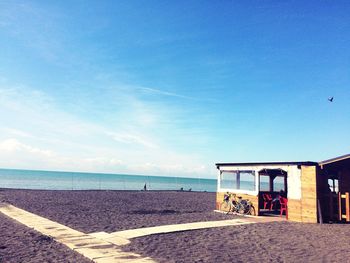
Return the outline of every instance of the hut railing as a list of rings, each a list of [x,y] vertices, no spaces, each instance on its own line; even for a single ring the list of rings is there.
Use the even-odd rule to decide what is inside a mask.
[[[349,192],[342,194],[339,191],[338,195],[339,203],[339,219],[341,222],[344,218],[346,222],[350,222],[350,197]]]

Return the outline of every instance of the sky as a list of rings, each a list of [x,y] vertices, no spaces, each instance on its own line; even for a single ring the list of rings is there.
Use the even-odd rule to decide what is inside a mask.
[[[215,178],[216,174],[215,163],[222,162],[306,161],[319,161],[349,153],[350,113],[350,3],[346,1],[89,1],[20,1],[0,0],[0,167],[5,168],[138,174]],[[333,103],[327,100],[333,96]]]

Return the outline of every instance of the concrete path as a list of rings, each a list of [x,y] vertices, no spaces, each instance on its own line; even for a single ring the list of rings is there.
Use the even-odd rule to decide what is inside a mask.
[[[112,243],[118,242],[118,240],[128,240],[133,238],[156,234],[161,234],[175,232],[185,231],[217,227],[232,226],[257,223],[263,223],[281,221],[285,221],[285,218],[275,217],[268,217],[246,216],[241,216],[241,218],[237,219],[214,221],[200,222],[181,224],[167,225],[127,230],[110,233],[102,232],[91,233],[90,235]],[[222,211],[215,210],[215,212],[220,212]]]
[[[232,226],[247,224],[256,223],[254,222],[250,222],[246,220],[238,219],[231,219],[229,220],[212,221],[189,223],[183,224],[165,225],[153,227],[148,227],[121,231],[110,233],[103,232],[91,233],[90,235],[104,240],[110,242],[114,242],[115,239],[128,239],[150,235],[156,234],[160,234],[176,232],[193,230],[211,228],[217,227]]]
[[[108,262],[112,263],[117,262],[125,262],[129,263],[144,262],[155,262],[150,258],[143,258],[139,255],[134,253],[127,253],[122,251],[118,246],[129,243],[129,240],[120,238],[115,239],[115,242],[108,242],[90,235],[80,232],[63,225],[10,205],[2,205],[0,208],[0,212],[17,221],[43,234],[51,237],[58,242],[63,244],[86,257],[98,263]]]
[[[259,216],[247,215],[243,215],[238,213],[234,213],[234,215],[237,215],[241,217],[241,220],[243,220],[247,222],[258,223],[278,222],[287,221],[285,217],[286,216],[281,217],[277,215],[275,216]],[[227,212],[222,211],[218,210],[214,210],[214,212],[225,214],[227,214]]]

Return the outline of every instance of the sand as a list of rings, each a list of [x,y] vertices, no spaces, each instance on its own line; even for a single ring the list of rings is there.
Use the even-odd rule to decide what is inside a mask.
[[[271,223],[243,225],[156,235],[136,238],[128,245],[121,248],[126,251],[132,251],[145,256],[149,256],[161,262],[350,262],[350,225],[338,224],[307,224],[284,222],[275,222]],[[229,216],[212,212],[215,202],[215,193],[175,192],[132,192],[110,191],[40,191],[18,190],[6,190],[0,192],[4,200],[22,208],[87,233],[99,231],[111,232],[116,230],[168,224],[233,218],[238,216]],[[1,224],[2,229],[12,228],[10,226]],[[22,230],[17,238],[25,235]],[[4,235],[0,233],[0,239]],[[48,254],[49,258],[54,255]]]
[[[124,248],[127,251],[134,251],[138,253],[152,257],[160,262],[279,262],[350,262],[350,225],[326,225],[306,224],[283,222],[273,222],[275,223],[254,224],[242,226],[228,227],[192,231],[186,232],[148,236],[134,239],[132,243]]]
[[[13,190],[2,191],[4,196],[6,196],[6,201],[18,207],[50,219],[86,233],[105,231],[109,233],[121,230],[161,225],[227,219],[227,216],[213,212],[215,205],[215,193],[177,192],[109,191],[47,191]]]
[[[74,262],[91,263],[91,261],[63,245],[56,242],[50,238],[20,224],[12,220],[0,213],[0,262],[14,262],[12,263],[25,262]]]

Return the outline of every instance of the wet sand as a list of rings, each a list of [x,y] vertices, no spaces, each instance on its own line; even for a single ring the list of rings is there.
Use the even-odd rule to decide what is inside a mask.
[[[132,239],[130,244],[122,248],[126,251],[132,251],[145,256],[149,256],[161,262],[350,262],[350,225],[330,224],[307,224],[284,222],[272,222],[274,223],[255,224],[216,228],[149,236]],[[212,212],[215,205],[215,193],[175,192],[138,192],[106,191],[40,191],[18,190],[2,190],[0,194],[3,200],[16,206],[87,233],[102,231],[110,232],[120,230],[159,225],[200,221],[227,219],[237,217]],[[2,228],[12,228],[8,224]],[[18,239],[23,235],[20,231]]]

